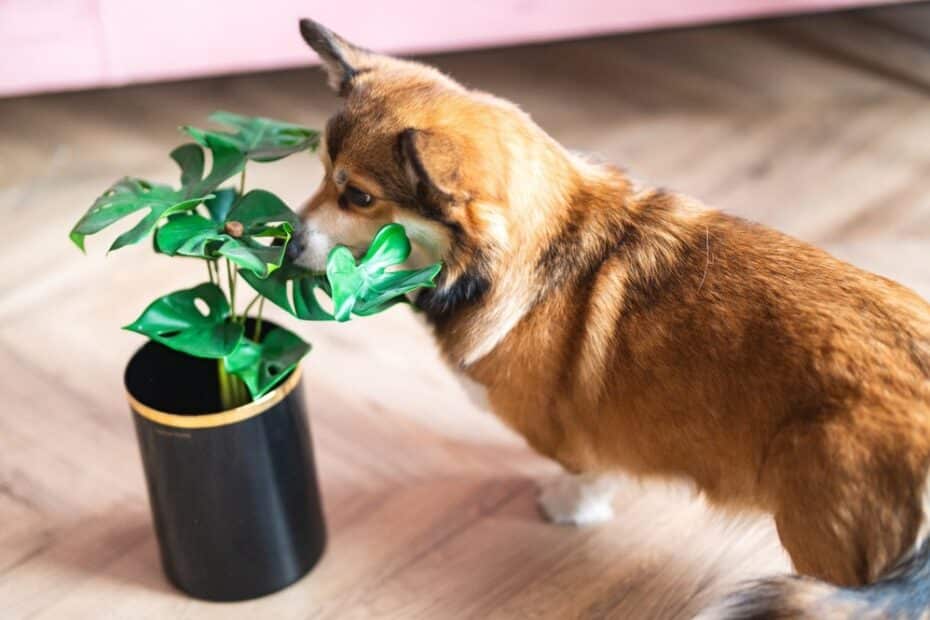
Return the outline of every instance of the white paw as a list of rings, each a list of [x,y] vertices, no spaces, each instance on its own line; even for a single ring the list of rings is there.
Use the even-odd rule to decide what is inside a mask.
[[[564,476],[541,485],[538,502],[543,513],[550,521],[559,524],[567,524],[579,526],[601,523],[611,520],[614,515],[612,501],[614,486],[602,480],[583,476]]]

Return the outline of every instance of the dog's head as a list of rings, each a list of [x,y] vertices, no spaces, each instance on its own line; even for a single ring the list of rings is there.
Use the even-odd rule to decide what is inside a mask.
[[[343,107],[327,122],[320,152],[325,171],[321,185],[302,210],[303,227],[294,240],[291,254],[298,263],[312,269],[323,269],[329,251],[337,244],[346,245],[360,255],[378,228],[393,221],[403,225],[414,247],[410,267],[441,260],[445,263],[440,288],[449,292],[454,283],[459,286],[443,304],[483,294],[488,288],[494,259],[527,242],[545,215],[544,202],[549,201],[564,167],[559,164],[565,153],[516,106],[487,94],[468,89],[433,68],[418,63],[377,54],[354,45],[312,20],[301,20],[302,37],[320,56],[331,87],[343,97]]]

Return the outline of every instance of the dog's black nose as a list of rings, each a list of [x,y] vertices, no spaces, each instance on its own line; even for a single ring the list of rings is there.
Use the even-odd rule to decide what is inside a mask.
[[[294,236],[289,241],[286,250],[286,255],[289,260],[294,261],[301,255],[304,249],[303,243],[300,236]]]

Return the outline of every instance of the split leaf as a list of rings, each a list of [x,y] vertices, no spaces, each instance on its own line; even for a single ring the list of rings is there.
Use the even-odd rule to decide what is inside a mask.
[[[316,291],[320,290],[328,296],[331,292],[326,276],[308,271],[290,263],[285,263],[282,267],[263,279],[247,271],[239,272],[255,291],[279,307],[296,317],[304,320],[325,321],[333,320],[332,314],[323,308],[316,297]]]
[[[249,238],[236,239],[224,234],[218,236],[223,238],[223,242],[216,251],[217,255],[228,259],[241,269],[247,270],[261,277],[265,277],[278,268],[284,256],[283,246],[268,246]]]
[[[370,284],[364,295],[357,299],[352,309],[353,313],[359,316],[368,316],[379,313],[395,304],[406,300],[405,295],[419,288],[435,288],[435,279],[441,269],[441,263],[436,263],[430,266],[416,270],[404,270],[385,273]]]
[[[398,224],[388,224],[377,233],[363,258],[357,263],[350,250],[343,246],[338,246],[329,253],[326,275],[312,273],[288,262],[265,280],[247,272],[241,272],[245,280],[259,293],[292,315],[305,320],[329,320],[346,321],[353,315],[368,316],[386,309],[392,305],[406,301],[405,295],[419,288],[431,288],[441,268],[440,262],[418,270],[388,270],[407,261],[411,250],[409,241],[402,226]],[[333,300],[334,311],[330,313],[321,306],[315,295],[320,289]]]
[[[217,219],[225,210],[225,219],[219,222],[194,214],[171,218],[156,234],[157,250],[170,255],[182,255],[208,259],[227,258],[239,267],[253,273],[260,278],[265,278],[280,266],[284,258],[285,247],[291,236],[297,217],[283,202],[272,193],[262,190],[253,190],[244,196],[230,208],[220,205],[210,215]],[[268,245],[255,238],[281,239],[280,243]],[[235,223],[235,236],[226,230],[231,223]],[[223,200],[227,200],[225,190],[221,190]]]
[[[194,197],[166,186],[153,184],[139,179],[123,178],[103,193],[77,223],[69,234],[71,239],[83,252],[85,237],[98,232],[133,213],[146,209],[150,212],[133,227],[116,238],[110,247],[110,251],[139,242],[151,233],[161,219],[176,213],[192,210],[208,196],[200,196]]]
[[[202,179],[205,165],[205,161],[203,149],[199,145],[192,143],[187,143],[176,148],[170,153],[170,157],[175,161],[181,170],[181,186],[186,187],[191,186]]]
[[[210,150],[212,158],[210,173],[204,177],[204,151],[198,144],[190,143],[178,147],[171,152],[171,156],[181,169],[182,192],[188,197],[210,194],[226,181],[242,171],[246,162],[245,156],[234,143],[220,135],[205,136],[201,144]]]
[[[170,218],[166,224],[159,228],[155,236],[156,247],[159,252],[174,256],[181,247],[190,240],[200,238],[206,235],[210,235],[216,232],[217,226],[214,222],[197,214],[181,214]]]
[[[343,246],[338,246],[329,253],[326,273],[331,286],[334,309],[334,318],[338,321],[347,321],[353,313],[364,316],[379,312],[396,303],[404,300],[406,294],[418,288],[435,286],[434,281],[441,268],[440,262],[418,270],[400,271],[387,270],[406,261],[411,251],[410,243],[402,226],[396,223],[386,225],[379,230],[365,254],[357,264],[350,250]]]
[[[245,232],[252,235],[259,234],[267,230],[268,224],[275,222],[284,222],[290,225],[290,230],[299,223],[299,218],[287,205],[271,192],[256,189],[249,192],[231,208],[225,221],[237,221],[245,225]]]
[[[207,358],[223,358],[234,351],[242,338],[244,329],[241,324],[229,322],[230,309],[222,290],[212,283],[203,283],[193,288],[176,291],[159,298],[147,307],[135,321],[123,328],[144,335],[173,349],[192,356]],[[206,306],[206,313],[202,312],[196,303],[199,299]]]
[[[228,214],[238,197],[238,192],[232,188],[215,189],[213,198],[204,201],[204,204],[208,211],[212,220],[219,224],[225,223]]]
[[[240,377],[248,388],[253,399],[258,399],[272,389],[292,371],[303,357],[309,352],[310,346],[294,333],[282,328],[275,328],[266,334],[260,344],[244,337],[236,349],[223,360],[227,371]]]
[[[319,132],[297,125],[262,117],[247,117],[228,112],[218,111],[210,116],[210,120],[233,129],[235,131],[211,131],[188,126],[182,128],[194,139],[205,146],[212,140],[220,139],[234,146],[244,158],[260,162],[271,162],[304,150],[315,150],[319,142]]]

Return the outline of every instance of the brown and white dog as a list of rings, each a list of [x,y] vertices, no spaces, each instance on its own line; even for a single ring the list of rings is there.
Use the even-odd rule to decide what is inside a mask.
[[[616,168],[587,162],[565,150],[512,103],[465,87],[430,67],[361,50],[313,21],[303,20],[301,34],[322,59],[332,87],[344,97],[344,106],[327,124],[322,155],[326,178],[303,212],[304,227],[294,246],[300,264],[320,269],[335,243],[361,250],[379,227],[391,221],[403,224],[415,247],[416,262],[444,261],[437,287],[415,297],[449,364],[472,386],[481,388],[492,411],[544,455],[559,462],[573,476],[543,490],[540,505],[553,521],[581,524],[610,518],[611,472],[687,477],[717,504],[770,511],[799,576],[762,581],[727,599],[715,613],[728,618],[927,617],[930,600],[930,555],[927,480],[930,445],[930,306],[909,289],[844,263],[815,248],[777,232],[703,207],[687,197],[659,190],[638,189]]]

